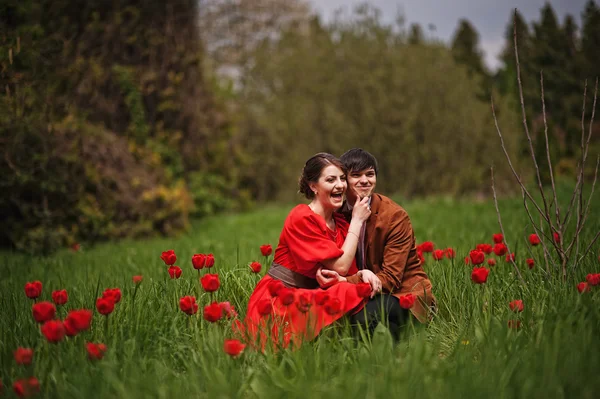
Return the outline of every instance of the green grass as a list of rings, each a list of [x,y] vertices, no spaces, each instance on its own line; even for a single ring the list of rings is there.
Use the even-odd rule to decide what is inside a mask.
[[[595,398],[600,390],[600,286],[587,295],[579,295],[575,287],[590,272],[600,272],[598,244],[565,282],[544,273],[540,258],[542,248],[533,248],[539,264],[531,271],[523,263],[529,257],[525,238],[530,232],[520,199],[507,199],[500,202],[507,242],[517,253],[517,261],[528,286],[518,285],[512,266],[500,259],[484,285],[473,284],[463,259],[477,243],[490,243],[492,234],[499,231],[493,202],[458,201],[440,198],[402,203],[410,214],[418,243],[430,239],[440,248],[451,247],[457,250],[456,259],[436,262],[428,254],[425,269],[430,275],[439,304],[439,314],[427,328],[417,325],[408,327],[401,342],[395,346],[384,328],[378,328],[370,341],[355,341],[345,328],[327,328],[319,338],[296,351],[263,354],[247,350],[237,359],[223,353],[223,339],[232,335],[227,323],[209,324],[199,314],[191,319],[178,309],[178,299],[185,295],[196,295],[201,308],[210,300],[198,288],[197,275],[190,262],[193,253],[214,253],[222,284],[215,299],[231,301],[242,315],[258,276],[251,274],[246,264],[254,260],[262,261],[258,246],[267,242],[275,246],[289,206],[271,206],[249,213],[214,217],[194,222],[191,232],[181,237],[104,244],[75,253],[66,250],[47,258],[3,252],[0,262],[0,378],[9,392],[13,381],[29,374],[39,377],[43,396],[60,398],[75,397],[171,398],[178,397],[372,398],[380,397],[451,398],[517,397],[522,398],[572,397]],[[98,288],[121,287],[124,296],[111,317],[106,335],[104,317],[95,312],[91,330],[55,345],[46,343],[31,315],[31,302],[23,292],[25,282],[40,279],[44,285],[42,300],[50,300],[51,290],[67,288],[70,300],[58,314],[62,319],[68,309],[93,308]],[[175,249],[184,272],[181,280],[170,280],[159,255],[165,249]],[[34,363],[31,367],[16,366],[12,353],[19,346],[35,348]],[[94,362],[88,361],[84,345],[87,341],[104,343],[109,347],[104,359]],[[600,227],[592,206],[592,215],[583,236],[586,243]],[[515,316],[507,306],[512,299],[523,299],[526,311]],[[132,275],[143,274],[144,279],[133,302]],[[518,331],[507,327],[508,319],[521,319],[522,325]]]

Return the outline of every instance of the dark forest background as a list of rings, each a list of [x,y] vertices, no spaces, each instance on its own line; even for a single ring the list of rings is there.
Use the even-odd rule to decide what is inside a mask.
[[[167,2],[42,0],[10,0],[0,3],[0,175],[0,246],[35,252],[47,252],[82,241],[91,243],[108,239],[179,233],[189,228],[189,219],[227,210],[241,210],[262,202],[296,200],[296,181],[304,161],[315,152],[326,151],[338,155],[355,145],[370,150],[380,160],[380,190],[409,197],[435,195],[490,195],[489,166],[494,165],[498,189],[509,194],[515,186],[499,144],[490,107],[490,96],[494,97],[500,126],[509,150],[523,176],[531,176],[520,111],[512,41],[513,15],[507,15],[506,43],[500,70],[492,73],[484,65],[476,28],[467,20],[458,21],[454,38],[449,45],[425,34],[419,25],[406,26],[400,17],[394,25],[383,23],[378,10],[366,5],[324,24],[303,0],[172,0]],[[539,75],[543,69],[550,147],[555,172],[564,179],[573,178],[579,157],[584,83],[588,79],[587,121],[591,117],[593,84],[600,71],[600,7],[590,0],[582,11],[582,27],[570,15],[560,22],[549,3],[541,9],[538,20],[526,21],[516,12],[521,68],[528,121],[539,160],[545,161]],[[600,151],[596,123],[590,156],[593,160]]]

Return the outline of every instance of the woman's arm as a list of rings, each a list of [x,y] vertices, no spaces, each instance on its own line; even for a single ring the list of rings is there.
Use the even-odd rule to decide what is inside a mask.
[[[342,247],[344,253],[341,257],[326,260],[321,262],[325,268],[335,271],[342,276],[346,276],[354,260],[363,223],[367,220],[371,213],[369,203],[369,198],[366,197],[359,201],[358,198],[353,210],[352,217],[346,238]]]

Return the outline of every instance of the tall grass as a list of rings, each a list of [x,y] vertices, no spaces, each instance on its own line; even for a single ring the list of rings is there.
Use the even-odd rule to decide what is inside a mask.
[[[432,240],[438,248],[454,247],[457,257],[436,262],[428,254],[425,267],[431,278],[440,309],[430,326],[408,325],[400,342],[395,344],[382,325],[369,340],[356,340],[345,326],[327,328],[318,339],[297,349],[264,354],[247,349],[239,358],[231,358],[223,352],[223,339],[232,336],[228,321],[211,324],[202,319],[202,310],[190,318],[178,309],[178,299],[185,295],[196,295],[201,308],[209,302],[209,296],[199,290],[197,273],[189,261],[194,253],[214,253],[221,284],[213,299],[232,302],[242,317],[249,295],[260,276],[251,273],[247,265],[253,260],[264,261],[257,247],[265,243],[276,245],[282,223],[291,206],[269,206],[251,213],[219,216],[195,222],[191,233],[180,237],[104,244],[75,253],[68,250],[46,258],[4,252],[0,260],[0,378],[8,391],[13,381],[28,375],[39,377],[43,396],[63,398],[72,397],[244,397],[327,398],[416,397],[423,398],[456,397],[597,397],[600,390],[600,287],[581,296],[575,287],[588,273],[599,272],[598,244],[565,283],[544,273],[540,262],[530,271],[524,263],[529,256],[525,237],[530,233],[520,199],[501,200],[500,205],[509,244],[517,251],[517,260],[528,286],[518,285],[511,265],[499,258],[485,285],[472,284],[464,258],[477,243],[491,243],[491,235],[499,231],[493,203],[439,199],[403,202],[410,215],[418,242]],[[42,300],[50,300],[51,290],[67,288],[70,300],[57,314],[62,319],[68,309],[93,308],[98,288],[120,287],[124,295],[105,327],[105,317],[95,312],[91,330],[55,345],[47,343],[31,315],[32,301],[24,296],[23,285],[31,280],[41,280],[44,285]],[[180,280],[171,280],[159,256],[166,249],[175,249],[184,274]],[[109,349],[101,361],[89,361],[85,348],[85,342],[104,342]],[[13,359],[13,351],[21,346],[35,349],[33,366],[18,366]],[[508,302],[522,298],[526,307],[522,314],[511,313]],[[584,234],[584,241],[600,228],[600,222],[592,216]],[[145,277],[133,301],[135,287],[130,277],[141,274]],[[508,320],[521,320],[520,329],[508,328]],[[541,256],[541,248],[532,248],[532,254]]]

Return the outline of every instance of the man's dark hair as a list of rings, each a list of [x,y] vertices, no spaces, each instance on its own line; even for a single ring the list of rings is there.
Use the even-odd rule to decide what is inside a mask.
[[[353,148],[343,154],[340,158],[340,160],[344,165],[347,170],[347,173],[362,171],[369,168],[373,168],[377,176],[378,172],[378,167],[376,158],[368,152],[360,148]]]

